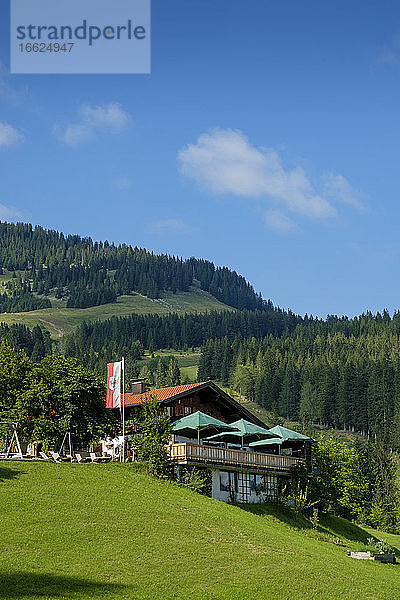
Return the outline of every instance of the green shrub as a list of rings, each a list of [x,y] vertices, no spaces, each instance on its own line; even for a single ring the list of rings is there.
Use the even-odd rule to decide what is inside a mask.
[[[138,410],[133,421],[134,435],[133,443],[136,449],[136,457],[138,461],[143,461],[147,464],[149,472],[155,476],[163,478],[169,476],[168,459],[168,455],[166,447],[170,436],[170,421],[168,416],[165,411],[161,408],[157,400],[153,399],[143,403]]]
[[[206,485],[205,476],[195,467],[186,469],[180,480],[180,485],[198,493],[202,493]]]

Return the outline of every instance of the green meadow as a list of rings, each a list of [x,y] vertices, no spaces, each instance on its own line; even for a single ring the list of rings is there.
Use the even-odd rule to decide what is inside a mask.
[[[173,356],[177,359],[178,365],[180,369],[182,382],[197,382],[197,375],[198,365],[200,358],[200,351],[199,347],[189,351],[163,350],[158,350],[154,352],[154,355],[158,357],[166,357]],[[147,350],[142,358],[138,363],[140,368],[150,360],[151,360],[152,356]]]
[[[315,532],[304,518],[296,518],[286,510],[260,505],[237,507],[206,498],[171,483],[149,477],[132,464],[69,464],[14,462],[3,461],[0,465],[0,540],[2,551],[0,567],[0,598],[4,599],[133,600],[212,600],[394,600],[400,597],[400,566],[353,560],[346,556],[346,549],[363,549],[370,532],[339,518],[327,518]],[[390,543],[400,548],[400,536],[390,536]]]
[[[66,308],[66,302],[51,297],[52,308],[43,309],[34,311],[17,313],[1,313],[0,321],[10,325],[16,323],[23,324],[31,328],[37,325],[43,326],[55,337],[60,337],[65,334],[71,333],[80,323],[108,319],[114,316],[121,317],[128,316],[132,314],[151,314],[166,315],[172,312],[183,314],[191,312],[205,312],[210,311],[235,310],[220,302],[208,293],[196,287],[192,287],[190,292],[165,293],[161,299],[152,299],[138,294],[119,296],[117,302],[83,309]]]

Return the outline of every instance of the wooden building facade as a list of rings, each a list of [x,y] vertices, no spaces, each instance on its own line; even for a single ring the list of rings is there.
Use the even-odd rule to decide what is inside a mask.
[[[306,461],[300,456],[282,456],[271,453],[255,451],[249,447],[242,449],[232,444],[214,444],[210,442],[196,443],[191,439],[173,434],[168,450],[178,480],[185,469],[195,466],[204,473],[207,484],[207,493],[212,497],[223,501],[254,502],[261,502],[278,495],[290,478],[293,467],[306,466]],[[134,393],[126,393],[124,397],[125,411],[128,418],[144,401],[156,400],[164,407],[172,422],[197,411],[203,412],[229,424],[242,418],[268,430],[267,425],[227,394],[212,381],[150,390],[140,389]]]

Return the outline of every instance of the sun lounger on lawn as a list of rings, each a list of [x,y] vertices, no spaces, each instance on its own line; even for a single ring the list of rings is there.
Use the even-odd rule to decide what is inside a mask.
[[[43,451],[39,452],[40,457],[45,461],[49,461],[49,457],[43,452],[41,452]]]
[[[90,455],[92,462],[100,463],[98,462],[109,462],[110,458],[107,456],[103,456],[93,452],[91,452]]]
[[[59,453],[53,452],[51,451],[50,453],[51,457],[54,461],[54,462],[58,463],[62,462],[60,457]]]
[[[98,456],[96,453],[92,452],[88,454],[90,454],[91,461],[94,462],[101,462],[101,456]]]
[[[83,456],[79,453],[75,453],[75,456],[78,463],[80,463],[91,462],[91,461],[89,457],[81,457]]]

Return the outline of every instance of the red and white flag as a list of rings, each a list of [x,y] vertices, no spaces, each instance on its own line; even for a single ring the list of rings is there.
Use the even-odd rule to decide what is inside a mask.
[[[121,379],[122,361],[116,362],[107,364],[107,384],[106,407],[109,408],[117,408],[121,406]]]

